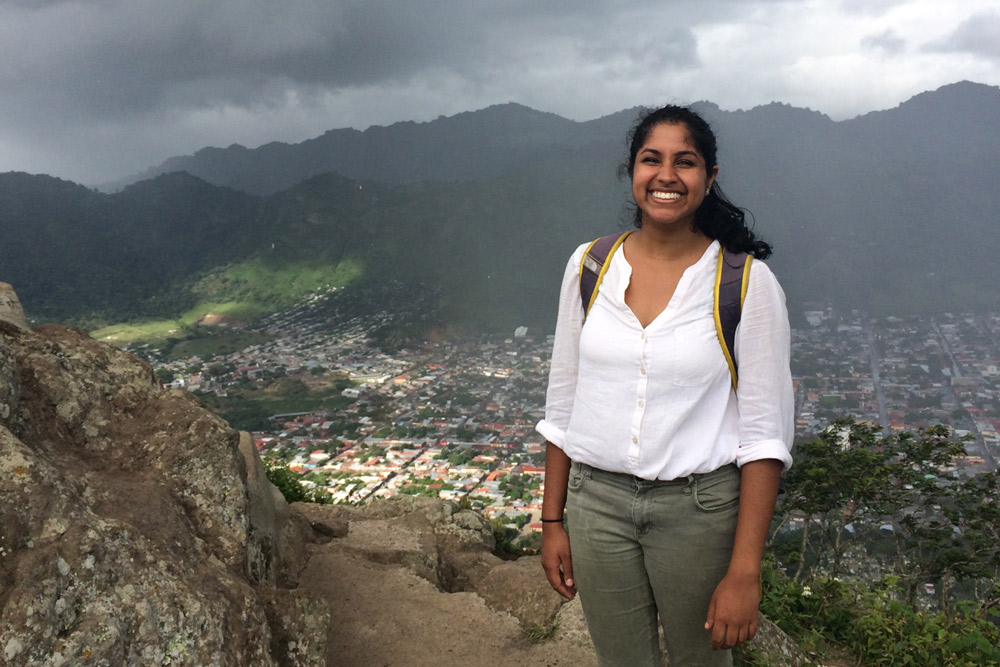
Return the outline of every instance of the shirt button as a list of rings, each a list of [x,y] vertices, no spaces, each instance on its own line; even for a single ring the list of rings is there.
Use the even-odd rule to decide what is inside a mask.
[[[638,440],[637,437],[632,437],[632,440],[633,444],[637,444]]]
[[[643,338],[643,341],[646,337],[644,332],[642,332],[640,336],[642,340]]]
[[[641,407],[645,406],[644,405],[644,401],[640,400],[638,402],[638,406]]]
[[[642,375],[645,375],[646,373],[646,369],[643,367],[641,367],[640,371]]]

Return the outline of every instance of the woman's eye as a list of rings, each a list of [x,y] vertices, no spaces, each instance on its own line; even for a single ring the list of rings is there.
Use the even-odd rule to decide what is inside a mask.
[[[687,159],[682,159],[675,162],[679,166],[692,166],[694,165],[694,161]]]

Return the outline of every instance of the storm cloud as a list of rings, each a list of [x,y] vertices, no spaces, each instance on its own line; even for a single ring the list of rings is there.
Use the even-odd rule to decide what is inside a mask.
[[[895,105],[916,93],[963,79],[1000,85],[1000,15],[990,9],[993,0],[968,0],[944,9],[938,0],[810,2],[783,0],[674,1],[556,0],[297,0],[288,4],[265,0],[5,0],[0,11],[0,170],[42,172],[93,184],[135,172],[164,159],[208,145],[258,145],[271,141],[302,141],[330,129],[426,119],[513,101],[579,121],[640,104],[710,100],[729,110],[778,101],[814,108],[839,119]]]

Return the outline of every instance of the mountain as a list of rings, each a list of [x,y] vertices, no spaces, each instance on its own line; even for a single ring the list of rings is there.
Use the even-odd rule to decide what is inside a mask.
[[[273,194],[314,176],[333,171],[353,179],[397,183],[428,181],[476,181],[497,177],[510,168],[551,148],[606,138],[600,124],[584,125],[586,132],[581,136],[579,124],[548,113],[511,103],[441,118],[427,123],[403,122],[386,127],[374,126],[365,130],[337,129],[298,144],[273,142],[251,150],[235,143],[227,148],[204,148],[193,155],[173,157],[143,173],[113,185],[122,186],[165,173],[185,171],[209,182],[260,195]]]
[[[298,145],[272,144],[256,149],[208,149],[166,163],[189,171],[157,175],[109,195],[46,176],[0,174],[0,279],[13,283],[32,316],[94,323],[138,316],[172,316],[199,303],[234,304],[253,302],[258,313],[323,285],[365,285],[414,308],[425,321],[477,330],[504,330],[522,324],[549,330],[566,258],[579,243],[629,225],[628,184],[616,175],[633,109],[581,124],[512,104],[423,123],[403,123],[364,131],[336,130]],[[810,302],[890,314],[1000,308],[993,267],[1000,250],[994,192],[1000,191],[1000,171],[990,168],[1000,146],[1000,88],[963,81],[913,98],[895,108],[837,122],[820,113],[776,103],[731,113],[705,101],[694,106],[715,126],[720,141],[720,182],[732,200],[752,211],[759,232],[775,246],[771,266],[784,284],[793,318]],[[390,302],[380,295],[369,306],[374,311]]]

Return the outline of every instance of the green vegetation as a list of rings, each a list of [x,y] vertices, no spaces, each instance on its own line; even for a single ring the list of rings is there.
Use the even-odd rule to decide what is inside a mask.
[[[533,643],[538,643],[550,639],[555,635],[556,625],[533,624],[525,628],[525,633]]]
[[[450,491],[456,488],[453,484],[430,478],[412,478],[407,486],[400,488],[398,492],[405,495],[413,495],[434,498],[438,498],[441,491]]]
[[[301,483],[300,476],[293,472],[283,463],[274,459],[265,459],[264,463],[266,475],[269,481],[277,487],[287,502],[309,502],[323,504],[330,504],[329,495],[319,489],[310,490]]]
[[[302,260],[279,262],[270,262],[258,256],[237,263],[210,271],[195,284],[191,291],[203,299],[222,299],[247,306],[252,303],[255,307],[287,305],[312,292],[333,287],[343,287],[353,283],[363,274],[363,264],[356,260],[346,260],[335,263],[325,263]]]
[[[500,491],[504,492],[509,499],[517,499],[519,498],[525,502],[530,502],[533,498],[533,492],[537,491],[541,484],[541,480],[539,476],[531,475],[507,475],[500,483],[498,487]]]
[[[868,425],[845,421],[836,423],[817,440],[799,445],[796,463],[786,477],[787,488],[772,537],[770,560],[765,563],[763,613],[806,648],[820,654],[833,645],[848,651],[868,667],[900,665],[958,667],[1000,664],[1000,476],[997,472],[968,477],[958,475],[953,460],[964,453],[963,441],[955,441],[944,426],[884,436]],[[743,665],[760,665],[750,650],[742,656]],[[794,519],[800,528],[784,530]]]
[[[518,529],[512,527],[503,519],[495,516],[491,521],[495,542],[494,554],[504,559],[508,560],[515,559],[525,554],[515,543],[519,533]]]
[[[229,388],[227,396],[221,397],[214,394],[201,394],[200,398],[207,406],[236,428],[244,430],[267,430],[272,426],[268,418],[276,414],[282,414],[323,410],[333,411],[344,408],[351,403],[351,399],[341,396],[341,391],[352,383],[345,379],[314,389],[295,379],[283,378],[275,381],[265,388],[246,382],[242,385]]]
[[[830,578],[818,578],[805,585],[794,581],[771,561],[766,561],[764,572],[764,595],[760,610],[773,622],[790,635],[806,649],[822,655],[833,646],[847,650],[868,667],[885,667],[908,665],[915,667],[977,667],[1000,664],[1000,617],[995,610],[976,610],[973,605],[965,604],[949,613],[918,610],[900,599],[903,594],[896,577],[889,576],[873,587],[860,582],[846,582]],[[750,650],[743,653],[741,664],[767,667]]]
[[[262,332],[249,332],[242,331],[216,334],[204,337],[195,337],[180,341],[170,347],[167,354],[169,358],[178,359],[187,359],[195,356],[205,359],[220,355],[230,354],[244,349],[250,346],[264,343],[270,341],[273,337]]]
[[[310,293],[351,284],[362,275],[361,262],[347,260],[334,264],[319,264],[303,261],[290,262],[273,266],[261,258],[253,258],[235,264],[211,270],[190,288],[198,303],[178,316],[170,319],[149,319],[103,327],[91,332],[95,339],[118,344],[141,342],[160,345],[167,343],[168,353],[175,358],[231,352],[267,339],[263,334],[227,334],[201,325],[207,318],[239,324],[253,321],[283,306],[288,306]],[[251,336],[255,338],[245,345],[239,346],[240,336]]]

